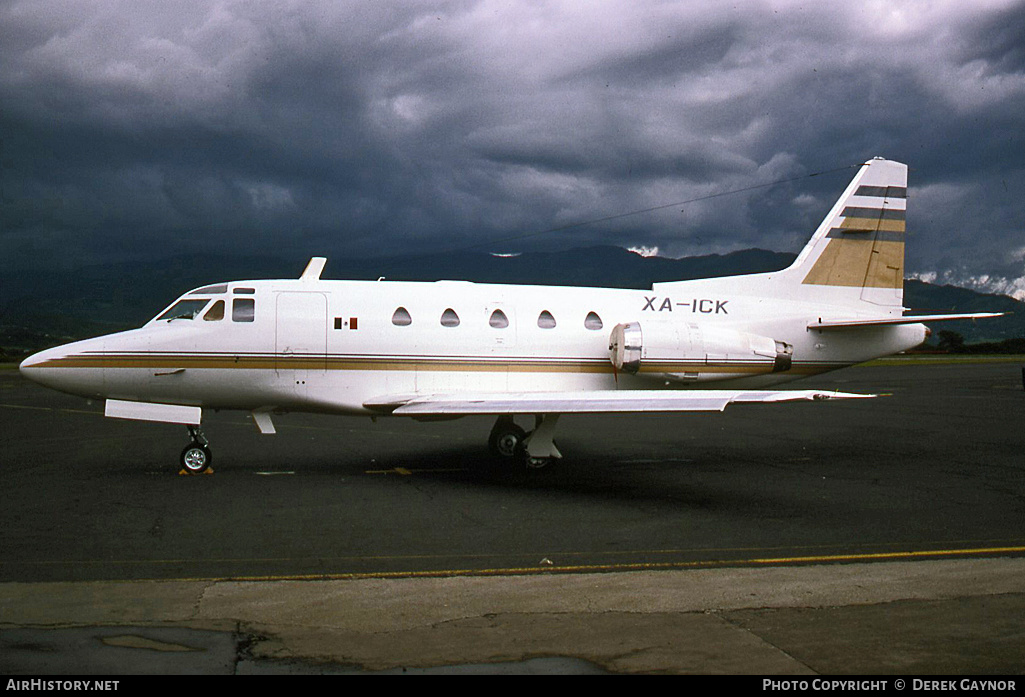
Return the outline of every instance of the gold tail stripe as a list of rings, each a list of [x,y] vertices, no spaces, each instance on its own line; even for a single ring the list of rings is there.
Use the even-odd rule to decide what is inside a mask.
[[[906,223],[902,220],[892,220],[861,218],[855,218],[845,218],[839,227],[844,229],[876,231],[905,232]]]

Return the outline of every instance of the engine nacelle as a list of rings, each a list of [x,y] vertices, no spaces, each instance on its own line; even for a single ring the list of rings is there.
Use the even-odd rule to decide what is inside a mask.
[[[612,330],[609,347],[611,361],[618,371],[667,381],[686,382],[727,379],[789,370],[792,364],[793,346],[764,336],[729,329],[685,323],[647,323],[642,331],[640,321],[616,325]]]

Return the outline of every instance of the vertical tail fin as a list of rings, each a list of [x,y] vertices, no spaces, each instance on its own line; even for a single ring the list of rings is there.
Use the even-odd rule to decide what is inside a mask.
[[[801,284],[804,293],[817,291],[836,303],[854,305],[866,303],[890,310],[901,310],[903,302],[904,246],[907,187],[907,165],[879,158],[867,161],[787,272],[789,277]]]

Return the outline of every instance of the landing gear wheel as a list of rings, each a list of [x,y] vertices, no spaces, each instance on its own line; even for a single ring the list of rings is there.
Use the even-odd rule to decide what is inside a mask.
[[[523,445],[527,435],[524,430],[511,421],[500,420],[495,425],[491,432],[488,443],[490,452],[497,457],[504,459],[511,459],[519,457],[523,451]]]
[[[532,457],[528,455],[526,458],[526,466],[528,469],[539,470],[550,466],[555,459],[551,457]]]
[[[184,448],[180,456],[180,460],[183,471],[189,474],[201,474],[210,468],[212,461],[212,455],[208,446],[193,442]]]

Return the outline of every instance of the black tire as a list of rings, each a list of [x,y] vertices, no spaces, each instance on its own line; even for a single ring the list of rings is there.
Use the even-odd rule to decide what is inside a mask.
[[[490,452],[495,456],[504,460],[509,460],[521,457],[523,452],[524,442],[527,436],[526,432],[512,421],[498,423],[492,430],[488,442]]]
[[[549,469],[554,461],[554,458],[546,457],[535,457],[525,456],[525,464],[528,470],[532,470],[535,471]]]
[[[191,443],[181,451],[180,462],[182,469],[191,474],[201,474],[210,468],[212,463],[212,455],[209,447],[195,443]]]

